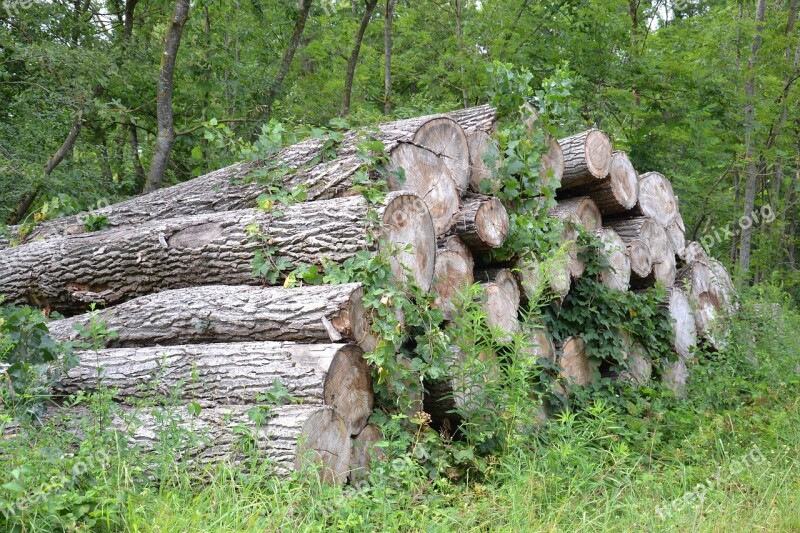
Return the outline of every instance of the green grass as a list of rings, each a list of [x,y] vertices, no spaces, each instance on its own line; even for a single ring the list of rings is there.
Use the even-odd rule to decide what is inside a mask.
[[[282,481],[270,475],[267,465],[251,464],[247,470],[222,464],[199,477],[176,464],[167,448],[160,457],[162,481],[150,482],[139,466],[141,460],[87,420],[87,434],[74,456],[50,458],[53,450],[67,449],[71,439],[56,428],[22,430],[19,438],[4,440],[0,449],[0,468],[4,473],[0,504],[7,504],[22,495],[28,498],[43,481],[67,479],[50,487],[22,513],[0,515],[0,529],[23,531],[86,530],[137,531],[596,531],[800,531],[800,338],[800,316],[787,310],[777,318],[764,318],[757,305],[776,296],[768,293],[748,302],[733,329],[731,346],[723,353],[702,355],[692,368],[694,377],[687,400],[675,400],[657,388],[602,393],[577,399],[575,410],[559,416],[535,434],[524,437],[502,455],[487,456],[485,471],[449,480],[450,468],[432,480],[428,470],[407,455],[395,454],[392,461],[377,464],[368,483],[358,488],[332,488],[308,481],[314,477],[302,472]],[[667,514],[663,509],[707,480],[713,481],[703,499]],[[92,457],[101,449],[111,457],[78,476],[68,475],[73,465]],[[108,396],[99,396],[89,402],[97,413],[109,407]],[[753,449],[758,452],[746,467],[737,466]]]

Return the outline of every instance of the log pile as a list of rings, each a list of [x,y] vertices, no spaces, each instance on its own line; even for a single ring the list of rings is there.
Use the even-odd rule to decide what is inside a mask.
[[[54,340],[76,341],[79,330],[99,321],[116,334],[104,349],[80,353],[81,361],[56,387],[56,394],[67,395],[106,386],[115,389],[123,413],[133,411],[142,394],[180,389],[178,401],[200,403],[201,413],[190,416],[185,407],[163,406],[163,412],[207,433],[202,445],[184,451],[187,460],[203,462],[238,454],[233,426],[249,427],[257,448],[282,471],[313,465],[327,483],[361,482],[372,460],[380,457],[380,431],[368,421],[374,406],[372,372],[363,355],[380,345],[364,303],[365,291],[361,284],[285,286],[286,270],[271,279],[252,275],[256,255],[272,249],[269,260],[293,265],[341,263],[359,254],[389,252],[392,277],[430,291],[447,324],[460,311],[456,302],[475,281],[481,285],[485,324],[500,342],[508,342],[525,330],[520,309],[546,295],[562,300],[586,269],[576,240],[581,228],[596,235],[610,264],[597,278],[614,291],[640,290],[660,283],[668,288],[668,309],[674,320],[674,347],[679,359],[660,373],[680,395],[698,337],[719,349],[726,341],[717,318],[735,305],[733,287],[723,265],[708,257],[697,243],[686,243],[677,199],[667,178],[653,171],[639,176],[625,153],[614,149],[606,134],[594,128],[560,140],[550,139],[540,175],[557,186],[557,204],[547,215],[561,219],[566,252],[547,264],[531,253],[494,265],[491,252],[503,246],[511,224],[506,204],[489,194],[502,190],[482,155],[492,147],[495,109],[482,106],[444,115],[413,118],[346,133],[333,158],[323,152],[323,141],[315,138],[286,148],[266,161],[240,163],[175,186],[103,208],[94,214],[108,217],[108,229],[87,234],[76,216],[41,223],[16,246],[0,242],[0,293],[8,303],[34,305],[67,316],[48,325]],[[499,374],[499,354],[454,347],[448,362],[453,374],[425,386],[425,395],[414,403],[437,423],[457,424],[453,409],[471,404],[481,387]],[[559,364],[566,388],[587,385],[600,373],[578,331],[564,339],[555,339],[539,324],[525,355]],[[273,212],[254,208],[266,185],[253,175],[277,179],[284,189],[302,190],[306,200]],[[628,339],[624,357],[630,365],[619,377],[644,384],[654,372],[646,348]],[[260,424],[246,414],[278,382],[294,401],[274,408]],[[364,139],[381,141],[388,155],[387,174],[364,168],[359,146]],[[384,180],[390,192],[376,214],[356,190],[363,182]],[[134,439],[148,450],[157,416],[143,411]],[[465,365],[483,368],[482,379],[462,376]]]

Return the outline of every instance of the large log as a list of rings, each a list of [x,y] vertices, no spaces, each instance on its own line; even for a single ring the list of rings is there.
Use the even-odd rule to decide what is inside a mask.
[[[369,204],[360,196],[317,202],[302,203],[286,207],[281,217],[251,209],[159,221],[135,227],[45,240],[9,249],[0,258],[0,293],[12,304],[32,304],[70,314],[86,310],[93,303],[107,305],[161,290],[208,284],[262,284],[265,279],[254,276],[252,262],[258,250],[267,245],[276,250],[272,259],[292,265],[319,264],[323,258],[339,263],[362,250],[378,248],[375,242],[367,239]],[[387,205],[378,210],[381,224],[377,237],[391,250],[389,256],[395,276],[402,280],[408,273],[426,291],[434,278],[435,242],[432,222],[424,203],[412,193],[396,192],[387,196]],[[260,242],[249,233],[252,227],[259,228],[269,243]]]
[[[683,257],[686,245],[685,232],[685,227],[683,219],[679,211],[676,218],[676,219],[667,226],[665,230],[674,250],[678,257]]]
[[[682,254],[679,254],[681,259],[685,264],[690,265],[696,262],[699,262],[707,264],[709,263],[709,257],[705,251],[699,243],[695,241],[688,241],[686,244]]]
[[[435,296],[435,306],[442,311],[445,320],[452,320],[454,314],[457,310],[457,304],[461,295],[465,294],[474,281],[473,271],[474,267],[474,261],[471,252],[458,236],[449,236],[440,241],[437,249],[434,282],[431,289]]]
[[[630,260],[631,270],[631,280],[638,279],[642,280],[646,278],[651,274],[653,266],[650,250],[648,245],[642,241],[638,240],[631,240],[627,244],[626,254]]]
[[[353,438],[350,457],[350,466],[349,481],[351,485],[358,486],[368,478],[373,460],[381,460],[385,458],[385,454],[381,448],[375,445],[379,442],[383,440],[380,429],[375,425],[369,423],[357,437]]]
[[[463,206],[457,215],[455,223],[450,230],[450,234],[459,236],[462,240],[473,253],[482,253],[502,246],[509,231],[509,216],[503,204],[496,198],[479,195],[470,195],[465,197]]]
[[[590,232],[602,228],[602,215],[592,199],[586,196],[560,200],[555,207],[550,209],[548,215],[558,217],[564,219],[566,214],[570,213],[575,215],[586,230]]]
[[[56,394],[67,395],[83,391],[94,391],[104,387],[114,390],[116,398],[123,402],[144,398],[155,394],[171,398],[175,395],[186,401],[193,400],[207,404],[249,404],[257,402],[259,396],[269,392],[276,381],[282,384],[294,400],[304,404],[323,404],[332,407],[344,420],[351,434],[358,434],[364,427],[372,411],[373,399],[370,370],[361,349],[353,345],[331,344],[300,344],[288,342],[253,342],[240,343],[201,344],[161,347],[104,349],[77,353],[80,363],[69,371],[54,387]]]
[[[639,342],[635,341],[629,333],[625,331],[619,331],[622,338],[623,354],[626,370],[620,373],[619,379],[629,381],[636,385],[643,385],[650,381],[652,373],[652,364],[649,360],[647,350]]]
[[[675,361],[662,361],[661,381],[674,393],[677,398],[686,398],[687,394],[687,385],[689,377],[688,367],[685,360],[679,356]]]
[[[359,283],[338,285],[308,286],[286,289],[279,287],[261,288],[245,286],[208,286],[170,290],[137,298],[93,315],[91,313],[48,323],[52,338],[59,341],[72,341],[80,339],[75,326],[88,327],[92,320],[105,323],[106,330],[116,332],[118,338],[108,339],[108,347],[133,347],[221,342],[292,341],[309,343],[353,342],[364,348],[374,343],[362,302],[363,288]]]
[[[588,196],[592,199],[603,216],[618,215],[633,208],[638,200],[638,176],[627,155],[623,152],[618,151],[613,153],[609,171],[608,177],[601,180],[596,180],[584,186],[577,188],[560,190],[558,194],[559,199],[568,198],[576,196]]]
[[[604,133],[596,129],[592,129],[576,135],[559,140],[564,159],[564,170],[561,182],[561,189],[572,189],[590,185],[595,181],[604,179],[608,174],[611,162],[612,150],[611,142]]]
[[[696,261],[683,268],[679,275],[682,282],[688,284],[690,302],[694,310],[694,319],[698,335],[706,340],[716,349],[722,349],[725,345],[725,333],[722,328],[724,297],[719,291],[719,287],[714,284],[714,273],[708,262]]]
[[[456,181],[469,179],[468,150],[465,134],[477,130],[491,131],[495,120],[495,111],[487,105],[458,111],[454,116],[463,129],[461,133],[452,125],[454,145],[442,147],[441,143],[447,143],[447,136],[429,134],[442,126],[430,127],[417,138],[417,133],[426,123],[444,117],[440,115],[420,117],[381,124],[375,127],[347,132],[331,158],[326,155],[328,140],[324,138],[313,138],[287,147],[262,161],[241,162],[174,186],[95,210],[92,214],[108,218],[108,228],[127,227],[152,220],[178,217],[255,207],[258,197],[268,189],[253,173],[269,174],[266,178],[270,185],[290,190],[303,185],[308,200],[319,200],[352,194],[352,189],[365,164],[360,154],[360,144],[366,139],[377,139],[383,144],[386,151],[390,153],[399,145],[412,143],[440,154],[456,155],[445,166],[452,173],[456,171]],[[82,222],[86,214],[56,219],[38,224],[26,240],[86,232]],[[420,143],[429,142],[432,137],[437,142],[429,146]],[[12,233],[18,235],[19,227],[13,227]]]
[[[600,274],[600,281],[609,288],[622,291],[628,290],[630,284],[631,272],[631,260],[626,252],[627,248],[626,244],[614,230],[610,228],[602,228],[595,233],[597,237],[603,245],[602,251],[609,263],[609,267],[605,268]]]
[[[662,227],[653,220],[647,217],[632,217],[634,218],[613,220],[608,222],[608,226],[612,229],[628,244],[636,240],[642,241],[647,245],[650,252],[650,258],[653,263],[658,263],[666,260],[671,251],[671,246],[666,233]]]
[[[476,130],[467,136],[469,148],[471,172],[470,175],[470,189],[476,192],[487,192],[492,194],[496,194],[501,186],[500,181],[493,177],[492,169],[484,162],[484,155],[492,149],[496,150],[490,135],[484,131],[480,130]]]
[[[518,311],[521,297],[519,285],[517,279],[509,269],[476,271],[475,279],[482,282],[485,293],[485,300],[484,304],[487,318],[487,325],[497,331],[501,342],[510,342],[514,334],[520,331],[520,325],[518,317]]]
[[[571,279],[567,255],[543,265],[534,255],[529,253],[520,257],[515,264],[514,271],[520,281],[521,295],[526,302],[539,303],[543,295],[551,293],[562,299],[567,295],[571,287]]]
[[[350,435],[343,419],[330,407],[302,405],[271,406],[233,405],[202,408],[198,414],[192,415],[185,405],[157,407],[135,407],[121,406],[110,414],[110,427],[124,436],[143,455],[143,464],[147,465],[147,454],[158,453],[159,436],[165,431],[175,432],[175,426],[187,434],[175,447],[176,457],[191,464],[202,465],[227,460],[240,465],[249,455],[242,448],[251,448],[261,458],[270,460],[274,465],[276,474],[283,475],[308,468],[325,483],[339,485],[345,482],[349,468],[351,448]],[[68,428],[80,427],[80,421],[91,415],[85,407],[61,409],[51,416]]]
[[[671,184],[662,174],[655,172],[648,172],[640,176],[639,183],[639,192],[638,203],[632,211],[633,213],[649,217],[659,224],[663,228],[668,227],[678,217],[678,204]]]

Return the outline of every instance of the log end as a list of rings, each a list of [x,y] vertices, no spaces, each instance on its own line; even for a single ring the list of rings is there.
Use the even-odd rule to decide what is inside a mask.
[[[349,434],[356,435],[366,426],[368,419],[372,412],[374,401],[370,368],[363,356],[364,352],[359,347],[352,345],[345,345],[338,350],[327,372],[323,393],[325,404],[331,406],[341,415],[348,427]]]
[[[343,418],[337,414],[332,408],[321,408],[312,412],[305,422],[298,438],[297,451],[294,464],[295,470],[299,471],[309,467],[318,469],[320,479],[325,483],[333,485],[343,485],[346,481],[350,466],[350,458],[351,450],[350,433]]]
[[[393,273],[396,279],[401,280],[409,278],[425,291],[429,290],[433,282],[435,267],[436,241],[435,225],[430,212],[424,201],[415,194],[401,191],[387,195],[387,205],[383,214],[383,235],[385,242],[391,246],[390,259]]]

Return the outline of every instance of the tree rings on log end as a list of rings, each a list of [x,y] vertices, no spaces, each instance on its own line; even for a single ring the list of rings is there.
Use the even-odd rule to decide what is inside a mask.
[[[346,481],[349,470],[351,449],[350,433],[344,420],[331,408],[321,408],[312,412],[305,422],[298,438],[297,450],[294,466],[297,472],[307,467],[319,469],[320,478],[323,482],[334,485],[342,485]]]
[[[359,347],[352,345],[346,345],[339,349],[328,370],[323,391],[325,404],[334,408],[343,418],[348,427],[349,434],[356,435],[366,426],[368,419],[372,412],[374,399],[370,368],[363,356],[364,352]]]
[[[389,250],[392,272],[397,280],[403,280],[409,276],[421,289],[428,291],[432,285],[435,268],[436,240],[433,220],[425,202],[416,195],[405,191],[400,191],[387,195],[387,204],[382,216],[384,240],[394,249]]]

